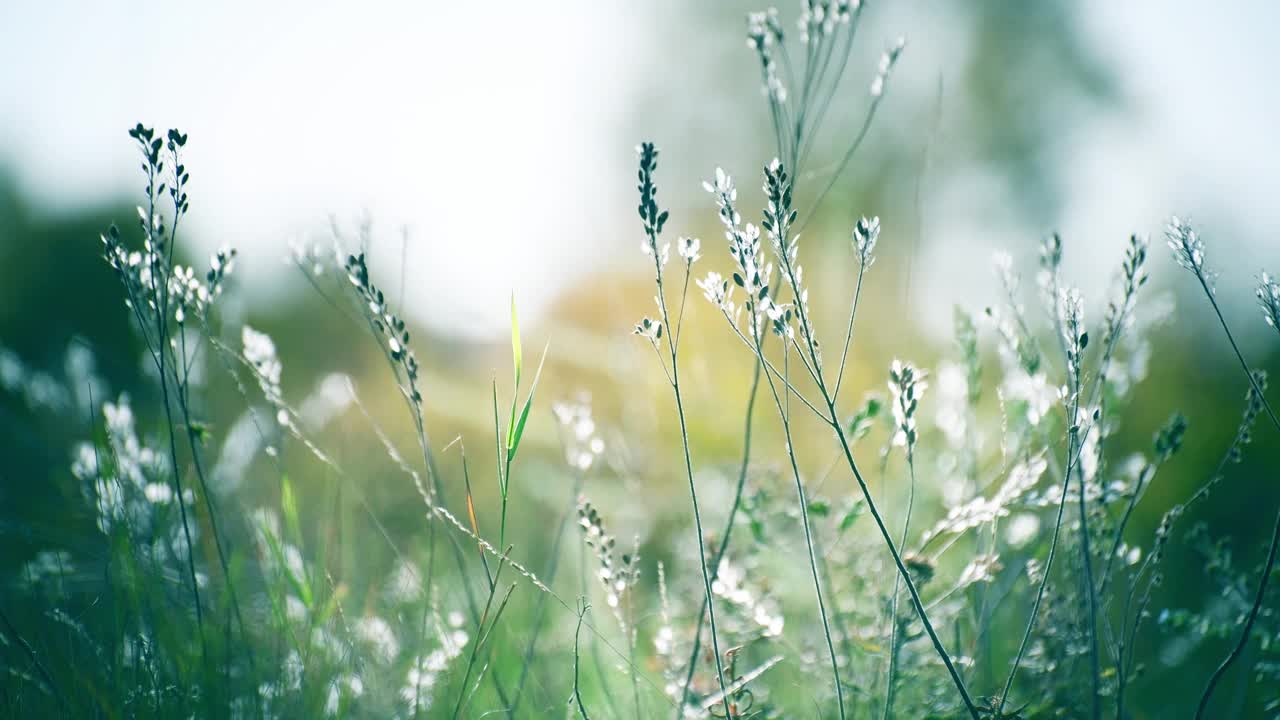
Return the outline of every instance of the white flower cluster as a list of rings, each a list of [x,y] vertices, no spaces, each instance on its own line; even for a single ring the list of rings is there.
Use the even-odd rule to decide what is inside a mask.
[[[168,258],[149,238],[143,242],[143,251],[130,251],[121,242],[114,225],[109,232],[100,236],[105,248],[105,258],[126,284],[128,292],[127,305],[131,307],[136,300],[143,300],[151,311],[155,311],[160,304],[172,309],[174,321],[180,325],[184,324],[189,311],[202,316],[216,297],[221,294],[224,279],[232,270],[237,252],[232,248],[224,247],[210,257],[210,269],[203,277],[197,276],[193,267],[176,264],[168,267]],[[138,211],[145,224],[147,212],[139,207]],[[164,289],[164,298],[158,290],[162,285]],[[157,214],[154,221],[160,221]]]
[[[166,481],[168,467],[162,453],[143,444],[137,436],[134,418],[128,396],[122,394],[115,403],[104,403],[103,409],[109,452],[105,453],[111,462],[110,471],[99,463],[101,453],[89,442],[78,445],[71,472],[79,479],[91,484],[98,513],[97,522],[99,529],[106,533],[118,522],[123,522],[135,532],[145,536],[152,517],[151,506],[167,504],[173,501],[174,493]],[[188,490],[186,501],[192,499]]]
[[[895,44],[881,56],[877,70],[877,74],[872,83],[870,93],[873,98],[882,97],[885,84],[891,72],[905,47],[906,42],[904,37],[899,37]]]
[[[1197,232],[1190,224],[1173,215],[1165,230],[1168,244],[1178,264],[1194,273],[1208,282],[1210,278],[1206,270],[1204,245]]]
[[[865,217],[860,218],[855,225],[852,235],[854,248],[860,264],[864,270],[869,268],[874,262],[874,250],[880,231],[880,222],[878,216],[869,220]]]
[[[432,693],[441,677],[448,669],[451,663],[461,655],[470,638],[467,632],[461,629],[463,618],[461,614],[454,612],[449,615],[447,628],[437,627],[437,639],[440,646],[424,656],[415,657],[406,675],[405,685],[400,689],[400,695],[405,704],[408,716],[413,717],[430,709],[432,704]]]
[[[414,603],[423,596],[423,578],[416,565],[406,559],[401,559],[387,580],[384,589],[384,594],[389,602],[396,605],[402,605]]]
[[[1280,285],[1274,277],[1263,271],[1260,277],[1256,293],[1266,323],[1275,329],[1280,330]]]
[[[582,530],[585,544],[593,550],[600,565],[597,575],[605,591],[607,604],[613,610],[621,628],[628,633],[627,624],[619,611],[622,600],[639,580],[638,537],[631,553],[623,553],[618,564],[615,560],[616,539],[606,532],[601,516],[590,502],[583,497],[578,504],[579,525]]]
[[[734,605],[741,614],[750,619],[759,627],[764,637],[777,637],[782,634],[785,622],[781,612],[767,599],[747,585],[747,577],[744,569],[723,558],[711,587],[713,593]]]
[[[274,343],[269,336],[244,324],[241,334],[244,358],[252,368],[256,379],[266,399],[276,410],[276,420],[282,427],[289,427],[293,424],[284,400],[281,388],[282,365],[278,357]]]
[[[762,225],[769,237],[779,264],[782,276],[792,292],[807,345],[816,352],[817,346],[806,320],[808,316],[808,291],[803,285],[803,267],[798,264],[798,236],[789,233],[797,215],[791,204],[792,190],[790,180],[780,160],[775,157],[765,169],[763,190],[767,198],[765,216]],[[770,303],[764,308],[772,322],[775,334],[794,338],[794,332],[790,325],[792,314],[791,307]]]
[[[301,552],[298,547],[284,540],[281,529],[279,516],[272,510],[267,508],[256,508],[250,515],[255,544],[265,573],[269,574],[287,574],[299,584],[305,584],[307,576],[306,568]]]
[[[838,24],[848,25],[854,11],[860,6],[860,0],[811,0],[804,5],[798,24],[801,34],[801,41],[805,44],[816,41],[820,42],[824,38],[832,34]]]
[[[333,262],[337,265],[341,266],[341,258],[336,249],[331,253],[326,253],[316,244],[304,244],[293,240],[290,244],[290,255],[284,259],[286,263],[292,262],[295,266],[309,273],[314,277],[324,275],[326,256],[332,254]]]
[[[662,321],[653,319],[646,316],[635,326],[633,333],[649,340],[656,347],[663,334]]]
[[[732,322],[737,323],[740,312],[732,298],[733,286],[744,289],[747,297],[744,306],[752,306],[756,315],[754,321],[758,324],[770,305],[768,290],[773,268],[772,263],[766,263],[761,256],[759,228],[749,223],[739,228],[741,218],[735,207],[737,192],[731,177],[717,167],[713,181],[704,181],[703,186],[705,190],[715,196],[720,218],[736,269],[732,277],[732,285],[718,273],[712,272],[698,283],[706,298],[720,309]]]
[[[1084,329],[1084,301],[1081,292],[1075,288],[1062,288],[1059,292],[1057,307],[1059,325],[1066,349],[1069,373],[1077,384],[1080,380],[1082,354],[1088,343],[1088,336]]]
[[[558,422],[566,430],[565,447],[566,461],[570,467],[582,472],[589,470],[603,453],[605,448],[602,438],[598,435],[588,399],[584,397],[574,402],[562,402],[553,404],[553,412]]]
[[[896,359],[891,362],[889,388],[892,395],[891,408],[895,424],[894,445],[907,448],[908,454],[912,453],[917,440],[917,427],[915,417],[919,400],[928,387],[926,379],[927,373],[908,363]]]
[[[398,656],[400,652],[400,643],[394,631],[386,620],[376,615],[362,617],[355,622],[354,632],[356,639],[366,647],[377,661],[386,664],[393,662]]]
[[[330,682],[324,710],[326,717],[339,717],[342,713],[344,705],[344,699],[362,697],[364,693],[364,684],[362,678],[358,675],[348,673],[339,675]]]
[[[975,557],[963,570],[957,582],[957,588],[965,588],[977,583],[990,582],[1003,567],[997,554],[982,554]]]
[[[754,12],[748,15],[747,23],[748,47],[755,50],[759,59],[764,80],[763,90],[773,103],[784,104],[787,99],[787,91],[778,74],[776,61],[774,55],[774,46],[782,44],[784,37],[776,8],[771,8],[763,12]]]
[[[168,276],[169,305],[174,308],[174,319],[180,325],[184,323],[188,311],[196,313],[197,317],[203,317],[211,303],[222,291],[224,277],[232,271],[236,253],[234,249],[225,247],[210,257],[210,269],[203,278],[198,277],[192,267],[175,264]]]
[[[700,259],[700,239],[681,236],[677,242],[677,249],[680,256],[685,259],[687,264],[690,265]]]
[[[943,534],[959,534],[1009,515],[1011,506],[1022,499],[1038,482],[1048,467],[1047,461],[1042,454],[1011,468],[1005,481],[991,498],[978,497],[964,504],[952,508],[946,517],[923,535],[922,542],[927,544],[932,539]]]
[[[656,246],[654,240],[647,238],[641,242],[641,249],[643,254],[647,256],[651,256],[656,252],[658,256],[658,260],[661,266],[665,267],[669,261],[670,255],[670,243],[663,243],[660,248]]]
[[[670,698],[678,700],[681,693],[679,670],[680,661],[676,656],[676,638],[671,619],[671,615],[664,562],[659,561],[657,565],[658,588],[660,604],[660,623],[653,636],[654,651],[660,665],[664,682],[663,691]]]

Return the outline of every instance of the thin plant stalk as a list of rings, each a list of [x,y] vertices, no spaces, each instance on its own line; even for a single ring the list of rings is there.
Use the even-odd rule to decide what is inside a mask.
[[[783,428],[785,447],[795,484],[811,573],[825,640],[828,650],[838,705],[839,717],[843,720],[846,716],[843,689],[840,677],[838,659],[831,633],[829,620],[822,591],[821,577],[818,568],[806,494],[794,450],[791,427],[791,414],[788,405],[771,376],[766,376]],[[753,325],[757,356],[763,363],[763,352],[759,330]],[[786,361],[789,351],[784,342],[784,369],[789,365]]]
[[[1199,720],[1203,717],[1210,699],[1218,684],[1232,664],[1242,655],[1250,635],[1263,606],[1270,577],[1280,551],[1280,513],[1278,513],[1254,601],[1248,614],[1238,640],[1211,676],[1200,699],[1195,717]],[[1280,421],[1264,394],[1233,336],[1202,270],[1193,270],[1221,326],[1236,357],[1274,427],[1280,431]]]
[[[887,720],[892,717],[896,685],[896,674],[900,650],[898,606],[901,577],[895,576],[891,605],[891,627],[890,658],[883,718]],[[907,454],[909,477],[908,499],[900,546],[905,548],[908,541],[910,523],[915,499],[916,479],[913,448],[909,448]]]
[[[579,715],[582,720],[590,720],[581,695],[580,672],[580,637],[584,616],[589,607],[584,601],[581,606],[578,615],[578,619],[574,637],[574,670],[573,693]]]
[[[677,347],[674,334],[667,343],[670,362],[669,379],[673,391],[679,423],[686,478],[688,483],[707,608],[718,682],[722,694],[726,717],[731,720],[735,717],[725,684],[723,662],[719,648],[718,634],[710,575],[707,562],[704,534],[694,478],[689,437],[679,379]],[[658,235],[667,217],[667,212],[659,213],[655,198],[656,189],[652,181],[652,173],[656,166],[657,149],[650,143],[641,145],[641,202],[640,209],[648,244],[649,253],[653,258],[655,270],[656,295],[660,316],[658,338],[654,338],[655,348],[662,327],[671,328],[663,284],[663,251],[658,247]],[[686,264],[686,274],[690,270]],[[688,282],[684,286],[687,293]]]
[[[743,437],[743,452],[734,496],[721,538],[717,548],[713,562],[712,581],[716,579],[718,571],[729,544],[737,515],[740,509],[749,465],[754,407],[758,391],[762,365],[758,362],[754,366],[751,386],[748,396]],[[680,716],[688,699],[689,690],[696,667],[697,658],[701,648],[701,632],[706,615],[707,600],[704,596],[695,623],[692,647],[687,665],[686,675],[681,688],[680,701],[677,707],[677,720]]]
[[[802,337],[806,344],[818,388],[826,407],[826,414],[818,414],[834,431],[847,463],[857,482],[883,540],[888,547],[897,567],[899,574],[904,581],[912,598],[913,605],[936,651],[941,658],[971,717],[978,720],[978,711],[961,677],[944,645],[935,630],[913,580],[900,555],[899,549],[881,515],[854,459],[848,439],[839,419],[835,398],[825,382],[814,335],[804,302],[796,302],[796,308]],[[795,271],[790,262],[785,232],[780,232],[781,238],[778,256],[781,267],[793,288],[799,287]]]
[[[1077,448],[1084,445],[1084,437],[1077,440],[1080,430],[1073,423],[1068,429],[1068,455],[1067,466],[1064,473],[1061,495],[1048,555],[1036,593],[1036,597],[1014,660],[1002,692],[997,708],[997,716],[1002,713],[1019,667],[1029,644],[1030,637],[1035,625],[1047,586],[1051,568],[1055,557],[1065,512],[1066,503],[1069,496],[1070,480],[1078,454]],[[1078,415],[1078,394],[1072,406],[1072,418]]]

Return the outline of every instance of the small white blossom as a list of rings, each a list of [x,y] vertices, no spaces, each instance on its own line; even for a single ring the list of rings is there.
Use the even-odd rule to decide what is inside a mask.
[[[894,46],[882,55],[877,70],[877,74],[871,86],[870,93],[873,98],[878,98],[882,96],[885,84],[890,74],[905,46],[905,37],[899,37]]]
[[[906,447],[909,454],[913,451],[917,438],[916,422],[915,417],[919,400],[929,385],[925,380],[927,373],[908,363],[896,359],[891,363],[889,387],[892,394],[892,411],[895,424],[894,445]]]
[[[1205,253],[1203,243],[1195,229],[1177,216],[1173,216],[1166,228],[1166,238],[1178,264],[1207,280],[1208,276],[1205,270]]]
[[[677,249],[680,256],[690,264],[700,259],[700,238],[680,237],[678,241]]]
[[[1264,271],[1261,275],[1256,292],[1266,323],[1275,329],[1280,330],[1280,285],[1275,278]]]
[[[869,220],[864,216],[856,223],[853,232],[853,243],[860,264],[865,268],[869,268],[874,262],[873,254],[880,230],[880,222],[878,216]]]

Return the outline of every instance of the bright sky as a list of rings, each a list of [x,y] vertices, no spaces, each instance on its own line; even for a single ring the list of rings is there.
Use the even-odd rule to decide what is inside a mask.
[[[569,279],[635,243],[612,228],[630,220],[631,139],[655,72],[672,79],[663,109],[676,113],[694,101],[679,81],[699,41],[665,5],[577,0],[552,3],[231,2],[201,3],[13,1],[0,6],[0,157],[41,200],[55,206],[113,199],[138,182],[134,154],[124,130],[139,121],[189,132],[193,237],[207,246],[235,244],[254,260],[242,265],[265,293],[290,240],[324,239],[331,214],[349,225],[366,209],[379,229],[384,260],[399,260],[400,227],[409,227],[409,310],[436,325],[487,332],[504,326],[508,290],[515,289],[531,313]],[[1280,63],[1277,4],[1261,2],[1216,6],[1184,0],[1092,1],[1084,4],[1093,43],[1135,102],[1132,114],[1089,124],[1081,145],[1062,149],[1070,196],[1062,228],[1067,237],[1096,238],[1115,250],[1132,229],[1156,234],[1161,218],[1176,210],[1228,232],[1256,263],[1279,268],[1280,176],[1272,167],[1280,151],[1280,89],[1271,76]],[[924,292],[950,292],[942,277],[955,275],[957,245],[943,236],[921,266]],[[978,219],[946,216],[975,205],[966,194],[942,191],[931,223],[943,232],[979,233]],[[726,143],[715,128],[691,125],[687,131]],[[1086,253],[1076,255],[1077,271],[1097,261]],[[645,43],[666,43],[664,52],[639,52]],[[912,28],[876,28],[884,38]],[[931,5],[915,1],[910,12],[928,12]],[[1257,270],[1252,264],[1237,271],[1243,279]],[[922,72],[947,64],[937,57]],[[660,128],[681,127],[667,117]]]

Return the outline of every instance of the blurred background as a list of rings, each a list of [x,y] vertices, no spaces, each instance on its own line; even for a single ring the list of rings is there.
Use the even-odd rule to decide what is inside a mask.
[[[396,439],[409,443],[409,425],[374,347],[354,341],[348,321],[328,308],[291,260],[291,247],[331,246],[335,229],[352,239],[366,226],[373,274],[413,325],[437,446],[459,435],[486,448],[489,382],[509,383],[509,296],[516,294],[527,354],[551,343],[532,436],[532,477],[552,477],[560,453],[549,402],[589,394],[619,469],[590,490],[595,503],[614,512],[620,536],[641,533],[649,555],[671,554],[688,517],[669,396],[649,349],[630,329],[651,307],[652,287],[634,211],[634,145],[644,139],[660,145],[659,201],[672,211],[667,233],[701,236],[709,267],[726,267],[713,201],[699,186],[720,165],[737,178],[745,218],[759,214],[759,169],[775,154],[755,58],[744,43],[745,2],[394,3],[86,4],[55,1],[0,5],[0,269],[0,441],[0,561],[7,572],[52,542],[72,546],[88,515],[69,511],[71,446],[89,432],[68,422],[85,400],[50,389],[90,367],[106,392],[147,398],[146,367],[97,237],[112,221],[130,229],[142,181],[127,130],[137,122],[190,133],[191,211],[180,236],[184,255],[196,264],[221,244],[239,248],[239,264],[220,314],[231,338],[243,322],[270,333],[280,350],[286,395],[298,403],[332,373],[348,373]],[[1257,318],[1251,287],[1260,268],[1280,268],[1279,206],[1280,89],[1269,76],[1280,63],[1280,5],[1249,3],[905,0],[870,4],[846,76],[796,195],[801,208],[823,184],[863,119],[877,59],[901,35],[908,43],[867,140],[806,231],[803,246],[821,320],[838,327],[854,276],[848,233],[858,215],[881,217],[880,260],[869,277],[852,364],[855,393],[883,388],[892,356],[932,368],[950,349],[954,305],[976,312],[1002,299],[990,263],[996,249],[1012,253],[1032,301],[1038,244],[1052,230],[1064,235],[1064,276],[1087,293],[1087,319],[1097,327],[1129,233],[1152,236],[1152,294],[1173,300],[1172,320],[1154,332],[1149,372],[1116,444],[1141,450],[1174,409],[1191,420],[1185,450],[1140,508],[1131,537],[1148,539],[1164,510],[1204,481],[1234,431],[1246,387],[1204,301],[1165,250],[1160,230],[1170,214],[1190,216],[1204,232],[1223,307],[1253,365],[1280,370],[1276,339]],[[686,355],[693,439],[711,467],[736,456],[745,391],[752,363],[701,299],[694,297]],[[1280,449],[1273,434],[1261,428],[1250,457],[1227,478],[1240,492],[1216,493],[1195,514],[1227,534],[1243,565],[1260,556],[1280,494],[1274,472]],[[421,513],[403,508],[413,489],[384,467],[370,474],[368,493],[398,531],[413,537]],[[530,482],[528,514],[516,519],[518,537],[537,538],[569,486]],[[1188,562],[1172,562],[1159,604],[1202,607],[1199,570]],[[239,396],[211,392],[207,410],[216,434],[239,416]],[[344,439],[342,420],[334,433],[353,464],[380,451]],[[824,439],[812,438],[809,473],[820,473],[829,459]],[[728,477],[708,471],[708,494],[729,492]],[[1176,662],[1209,664],[1215,651]],[[624,501],[638,491],[645,508]]]

